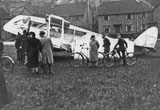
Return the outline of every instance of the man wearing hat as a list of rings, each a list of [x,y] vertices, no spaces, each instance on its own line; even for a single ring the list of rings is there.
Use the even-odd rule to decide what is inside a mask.
[[[42,44],[42,50],[41,48],[42,58],[42,67],[45,73],[48,73],[47,68],[48,66],[49,68],[49,73],[54,73],[53,68],[54,62],[52,49],[52,45],[51,38],[49,38],[45,36],[45,32],[43,31],[41,31],[40,34],[41,39],[40,40]]]

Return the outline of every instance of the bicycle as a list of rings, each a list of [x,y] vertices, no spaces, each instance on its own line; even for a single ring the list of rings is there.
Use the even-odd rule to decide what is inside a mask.
[[[87,66],[89,66],[89,63],[92,61],[89,60],[88,53],[89,48],[84,46],[86,46],[86,43],[84,43],[80,45],[81,49],[80,52],[71,53],[69,60],[70,59],[69,63],[70,61],[70,66],[75,67],[79,67],[83,64],[85,63],[85,58],[86,60]],[[98,59],[97,66],[103,66],[103,60],[104,56],[102,52],[98,52]],[[86,55],[81,51],[85,49],[86,49],[87,51],[87,55]]]
[[[108,67],[113,67],[111,66],[115,65],[121,64],[122,59],[118,54],[117,49],[114,49],[114,50],[104,55],[104,65]],[[129,65],[134,65],[136,63],[137,59],[137,58],[133,52],[127,52],[127,50],[125,55],[126,57],[126,64]]]
[[[10,56],[6,55],[2,55],[1,60],[1,66],[3,70],[7,72],[11,72],[14,68],[14,61]],[[3,51],[3,53],[4,53],[4,52]]]

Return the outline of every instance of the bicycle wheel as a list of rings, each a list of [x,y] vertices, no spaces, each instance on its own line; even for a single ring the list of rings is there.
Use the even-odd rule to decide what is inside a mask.
[[[114,55],[110,54],[112,53],[107,53],[104,57],[104,64],[105,66],[110,67],[114,65]]]
[[[133,54],[135,53],[127,53],[126,58],[126,64],[129,65],[134,65],[136,63],[137,59],[135,55]]]
[[[84,61],[84,59],[82,55],[83,54],[81,54],[77,52],[76,53],[72,53],[70,56],[70,66],[74,67],[78,67],[82,65]]]
[[[104,54],[102,52],[98,52],[98,64],[96,65],[101,66],[103,66],[104,62],[103,64]]]
[[[14,66],[14,62],[11,57],[7,56],[3,56],[2,59],[2,68],[4,71],[11,72],[13,70]]]

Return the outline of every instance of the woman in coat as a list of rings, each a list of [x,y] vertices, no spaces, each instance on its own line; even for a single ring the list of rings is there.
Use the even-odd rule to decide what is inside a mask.
[[[96,40],[94,35],[92,35],[90,39],[91,39],[90,44],[89,42],[90,50],[90,59],[91,65],[90,63],[89,67],[95,66],[97,64],[98,60],[98,52],[99,44],[97,40]]]
[[[31,68],[32,69],[32,73],[38,73],[39,62],[39,58],[38,58],[41,45],[41,41],[40,43],[39,39],[35,38],[35,33],[34,32],[30,32],[30,39],[28,41],[27,55],[28,59],[28,68]]]

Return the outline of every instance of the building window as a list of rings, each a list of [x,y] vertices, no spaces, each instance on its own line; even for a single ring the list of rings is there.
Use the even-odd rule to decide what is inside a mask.
[[[110,20],[110,16],[106,15],[104,16],[104,20]]]
[[[133,19],[133,14],[127,14],[126,17],[126,19]]]
[[[141,26],[140,24],[140,30],[142,31],[146,30],[148,26],[146,24],[142,24]]]
[[[80,20],[79,17],[75,16],[73,18],[74,21],[79,21]]]
[[[147,18],[148,13],[147,15],[147,13],[142,13],[141,15],[140,13],[140,18]]]
[[[81,20],[79,18],[79,17],[76,16],[75,19],[77,21]]]
[[[104,32],[106,33],[110,32],[110,26],[104,26]]]
[[[133,25],[127,25],[126,28],[126,32],[133,32]]]

